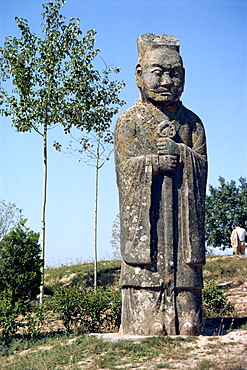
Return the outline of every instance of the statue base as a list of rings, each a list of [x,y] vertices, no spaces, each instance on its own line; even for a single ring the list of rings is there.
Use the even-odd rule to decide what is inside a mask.
[[[202,296],[201,289],[176,289],[168,296],[166,288],[149,288],[123,287],[122,292],[122,311],[121,324],[119,332],[120,335],[179,335],[191,335],[196,336],[204,334],[204,322],[202,312]]]

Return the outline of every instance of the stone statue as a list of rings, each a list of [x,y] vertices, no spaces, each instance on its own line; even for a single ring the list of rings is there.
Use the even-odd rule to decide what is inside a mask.
[[[182,59],[179,53],[179,41],[173,36],[148,33],[138,37],[138,51],[139,57],[135,72],[137,85],[140,91],[140,97],[133,106],[120,115],[115,128],[115,161],[117,181],[119,192],[122,266],[120,283],[122,287],[122,295],[123,301],[120,334],[146,335],[163,334],[199,335],[203,333],[202,294],[203,281],[202,276],[202,267],[205,262],[204,217],[204,207],[207,173],[206,139],[203,125],[198,116],[183,106],[180,97],[184,88],[185,74]]]

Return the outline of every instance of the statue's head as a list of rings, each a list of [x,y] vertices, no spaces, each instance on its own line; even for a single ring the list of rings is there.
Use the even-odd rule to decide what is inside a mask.
[[[185,73],[182,59],[179,53],[179,42],[175,37],[166,35],[157,36],[157,35],[151,33],[142,35],[138,39],[138,52],[139,56],[138,63],[136,67],[136,81],[143,101],[150,102],[158,106],[171,106],[178,102],[183,91],[185,79]]]

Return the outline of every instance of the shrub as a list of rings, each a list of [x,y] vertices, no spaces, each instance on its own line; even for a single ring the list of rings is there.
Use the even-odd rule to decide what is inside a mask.
[[[55,291],[54,297],[50,298],[49,304],[52,310],[58,313],[64,325],[67,330],[78,327],[83,331],[96,332],[102,331],[103,328],[110,327],[114,328],[119,325],[121,312],[121,299],[120,292],[109,288],[100,287],[96,290],[91,288],[87,290],[82,290],[78,287],[63,287]]]
[[[39,234],[32,231],[23,226],[19,226],[13,230],[0,241],[0,292],[7,291],[11,291],[12,302],[15,302],[19,300],[27,301],[35,298],[39,291],[39,287],[41,282],[41,272],[40,270],[42,263],[40,256],[40,247],[38,243],[39,238]]]
[[[30,301],[36,297],[39,290],[41,278],[40,266],[41,268],[40,247],[38,243],[39,234],[35,233],[24,227],[24,224],[19,223],[19,226],[13,230],[0,241],[0,317],[1,339],[3,342],[9,344],[14,336],[20,328],[24,326],[23,322],[24,318],[31,309]]]
[[[41,305],[37,302],[33,302],[29,305],[29,309],[24,319],[24,326],[26,337],[29,339],[37,339],[42,332],[44,322],[48,317],[48,313],[47,308],[44,304],[42,305]]]
[[[206,286],[203,290],[203,305],[204,313],[205,317],[221,317],[230,315],[234,310],[234,308],[233,304],[229,302],[224,292],[218,288],[217,287],[214,280],[212,280],[208,282]]]
[[[112,289],[110,290],[109,288],[110,298],[110,307],[109,322],[113,327],[118,328],[120,327],[121,321],[122,302],[122,298],[121,289],[119,288],[116,290]]]
[[[48,300],[48,307],[60,315],[60,319],[61,319],[67,331],[69,331],[74,324],[80,325],[81,317],[81,313],[82,293],[79,288],[66,287],[62,287],[57,289],[54,294],[55,295]]]
[[[8,290],[5,291],[0,293],[0,317],[1,337],[2,341],[6,344],[10,342],[12,337],[17,331],[21,325],[20,321],[18,320],[19,312],[23,310],[23,303],[18,300],[13,305],[12,292]]]
[[[96,290],[92,289],[92,288],[84,292],[83,296],[84,296],[83,304],[82,309],[83,316],[83,320],[82,320],[84,328],[90,332],[99,332],[102,326],[109,323],[110,299],[110,295],[108,290],[107,290],[102,287],[100,287]]]

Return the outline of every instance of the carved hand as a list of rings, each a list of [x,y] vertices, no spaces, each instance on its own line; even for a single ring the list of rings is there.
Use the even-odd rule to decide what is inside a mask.
[[[163,155],[159,157],[159,172],[174,172],[176,168],[178,156],[176,155]]]
[[[157,144],[157,151],[159,155],[159,171],[162,172],[171,172],[175,171],[178,159],[179,153],[179,148],[178,144],[173,141],[172,139],[166,138],[159,138]]]
[[[157,151],[159,155],[174,155],[178,156],[179,154],[179,145],[171,139],[170,138],[166,138],[160,137],[162,138],[158,138],[157,145]]]

